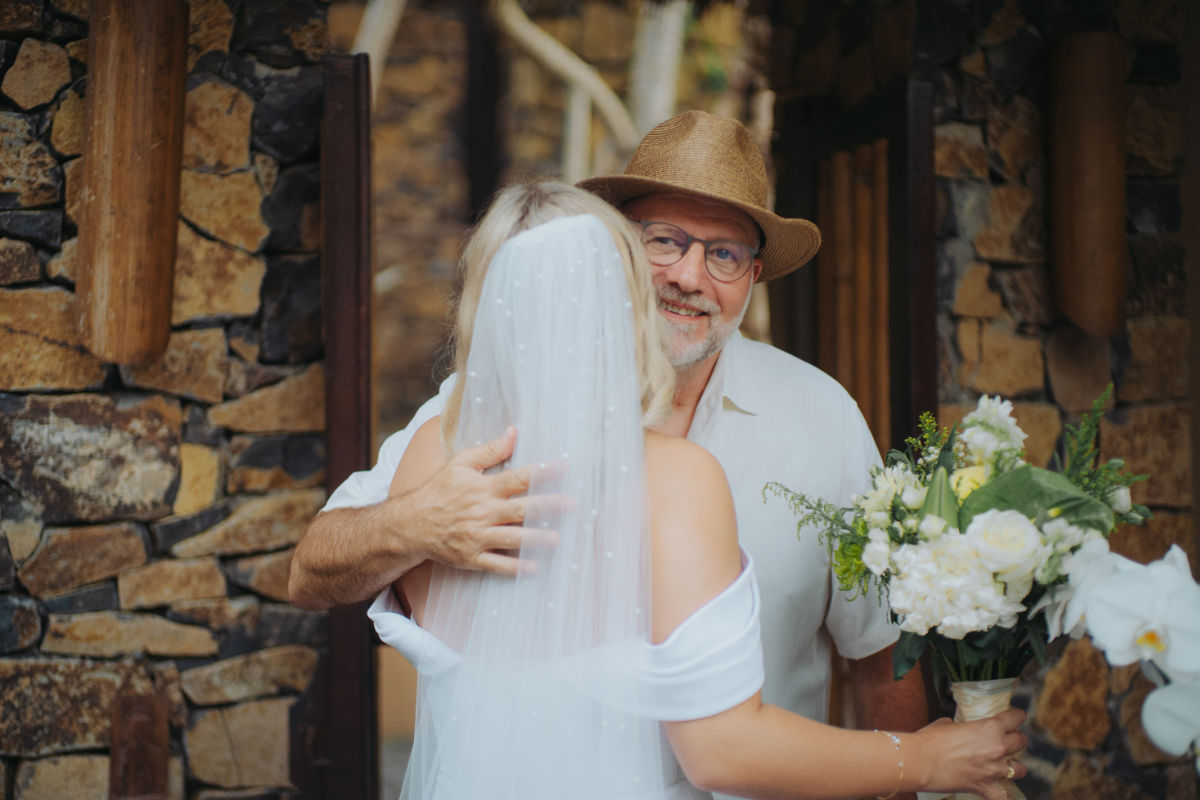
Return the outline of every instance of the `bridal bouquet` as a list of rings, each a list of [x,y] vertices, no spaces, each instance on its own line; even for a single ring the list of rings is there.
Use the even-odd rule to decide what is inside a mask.
[[[907,439],[907,452],[889,451],[885,466],[873,470],[871,487],[844,509],[770,482],[763,492],[783,497],[799,516],[798,531],[815,525],[826,544],[841,589],[862,595],[876,587],[902,632],[892,659],[897,680],[931,647],[934,672],[945,673],[954,684],[1015,677],[1034,656],[1044,663],[1049,634],[1078,628],[1083,617],[1081,583],[1089,568],[1108,554],[1106,538],[1119,522],[1142,523],[1150,512],[1130,500],[1129,485],[1145,477],[1128,475],[1120,458],[1099,465],[1095,440],[1107,391],[1078,425],[1066,427],[1064,455],[1054,472],[1024,462],[1024,433],[1013,418],[1011,402],[985,395],[954,430],[939,429],[931,414],[921,415],[919,436]]]

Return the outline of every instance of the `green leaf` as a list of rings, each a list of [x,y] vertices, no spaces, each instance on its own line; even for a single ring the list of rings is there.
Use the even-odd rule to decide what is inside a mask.
[[[959,528],[960,516],[957,497],[951,485],[947,469],[943,466],[939,466],[935,471],[931,480],[927,493],[920,511],[920,519],[924,520],[927,515],[932,514],[944,520],[953,528]]]
[[[927,645],[926,637],[907,631],[902,631],[893,651],[893,675],[895,680],[899,680],[910,671],[923,654]]]
[[[1060,474],[1026,464],[1007,472],[995,475],[965,498],[959,513],[960,529],[965,530],[975,516],[988,510],[1016,510],[1033,520],[1044,514],[1051,518],[1061,516],[1071,523],[1080,527],[1094,529],[1107,535],[1114,525],[1114,515],[1107,503],[1090,496],[1078,488],[1067,478]]]

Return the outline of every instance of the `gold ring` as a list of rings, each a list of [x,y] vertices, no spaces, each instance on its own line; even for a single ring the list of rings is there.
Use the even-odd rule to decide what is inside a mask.
[[[1016,772],[1015,767],[1011,759],[1006,759],[1008,766],[1007,771],[1005,776],[1005,780],[1012,780],[1014,777]]]

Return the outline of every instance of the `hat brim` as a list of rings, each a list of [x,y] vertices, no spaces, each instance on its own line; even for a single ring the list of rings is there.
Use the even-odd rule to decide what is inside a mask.
[[[820,247],[821,237],[818,227],[809,220],[798,218],[792,219],[781,217],[763,208],[702,191],[673,182],[627,175],[610,175],[586,179],[578,182],[577,186],[594,193],[616,206],[640,196],[660,192],[677,192],[694,195],[728,204],[745,212],[757,223],[763,232],[765,243],[759,255],[763,268],[757,281],[762,282],[783,276],[804,265],[814,256]]]

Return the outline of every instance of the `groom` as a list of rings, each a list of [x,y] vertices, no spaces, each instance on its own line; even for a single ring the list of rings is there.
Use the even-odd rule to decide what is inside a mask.
[[[871,597],[851,601],[832,584],[828,556],[811,529],[797,542],[794,516],[782,502],[762,502],[762,486],[772,480],[843,506],[869,484],[868,468],[880,458],[856,403],[829,376],[775,348],[743,338],[738,331],[754,282],[782,276],[806,263],[818,249],[821,235],[811,221],[779,217],[767,209],[767,177],[762,158],[748,131],[739,122],[691,110],[661,124],[646,135],[622,175],[591,178],[579,184],[610,201],[642,227],[659,303],[669,331],[667,350],[678,377],[671,414],[661,430],[699,442],[719,459],[731,484],[742,546],[754,557],[763,600],[762,619],[766,675],[762,699],[822,721],[827,717],[832,647],[847,659],[859,727],[913,731],[927,720],[922,678],[916,668],[899,683],[891,679],[891,649],[899,633]],[[450,383],[421,408],[407,428],[385,441],[374,469],[352,475],[333,494],[304,537],[293,557],[289,589],[294,603],[311,609],[369,599],[419,562],[431,559],[451,566],[513,575],[525,566],[511,552],[545,533],[516,527],[536,498],[522,497],[532,475],[523,468],[485,475],[483,471],[509,457],[517,434],[459,453],[423,487],[403,496],[387,498],[391,478],[413,432],[440,411]]]

